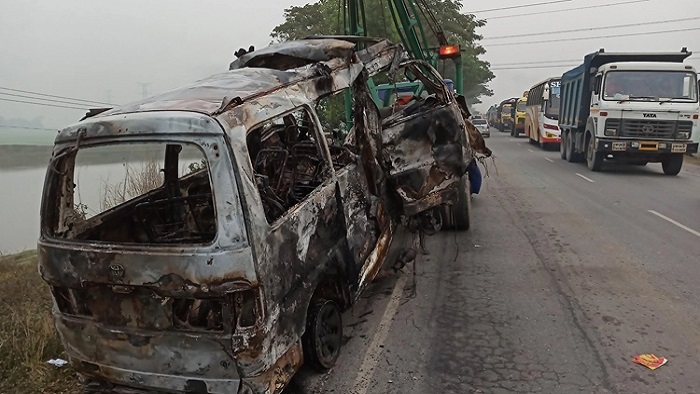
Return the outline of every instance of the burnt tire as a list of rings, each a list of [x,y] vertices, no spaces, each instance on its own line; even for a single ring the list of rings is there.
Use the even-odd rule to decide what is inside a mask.
[[[467,231],[470,227],[472,205],[471,207],[471,196],[470,183],[467,175],[463,175],[460,180],[459,195],[457,203],[451,207],[452,215],[453,229],[457,231]]]
[[[340,309],[336,303],[330,300],[320,300],[312,303],[309,307],[307,314],[305,334],[302,337],[302,343],[305,362],[319,371],[324,372],[332,368],[335,364],[339,356],[342,345],[343,337],[342,315]]]
[[[663,171],[665,175],[673,176],[678,175],[682,167],[683,163],[683,154],[673,154],[669,156],[669,157],[662,161],[662,165]]]

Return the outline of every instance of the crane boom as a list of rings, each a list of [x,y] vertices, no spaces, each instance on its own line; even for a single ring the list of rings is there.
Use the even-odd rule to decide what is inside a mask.
[[[443,30],[432,12],[424,0],[387,0],[394,25],[404,47],[412,58],[428,62],[431,66],[436,67],[440,59],[452,59],[456,65],[455,88],[458,94],[463,94],[463,81],[460,49],[458,45],[449,45]],[[364,36],[368,35],[364,0],[343,0],[346,34]],[[424,21],[437,38],[438,48],[431,48],[424,27]]]

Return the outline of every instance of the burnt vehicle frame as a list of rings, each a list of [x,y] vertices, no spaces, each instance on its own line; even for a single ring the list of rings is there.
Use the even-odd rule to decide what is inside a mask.
[[[401,224],[422,222],[446,205],[458,203],[466,168],[474,158],[473,131],[464,122],[469,112],[439,79],[423,75],[426,65],[405,60],[402,48],[385,41],[370,42],[360,51],[351,41],[328,38],[284,43],[240,57],[227,72],[123,107],[94,113],[59,133],[48,169],[42,203],[39,270],[53,294],[55,325],[72,364],[84,379],[87,389],[118,392],[280,393],[305,360],[324,370],[331,367],[339,350],[320,347],[315,330],[343,329],[335,318],[338,311],[351,305],[392,254],[396,231]],[[96,148],[137,150],[143,144],[163,150],[162,185],[88,216],[76,202],[75,158]],[[373,103],[366,84],[370,74],[407,67],[434,86],[433,95],[383,116]],[[319,100],[352,88],[355,126],[346,143],[330,142],[325,136],[314,106]],[[202,163],[181,177],[176,170],[184,163],[180,154],[188,145],[201,154]]]

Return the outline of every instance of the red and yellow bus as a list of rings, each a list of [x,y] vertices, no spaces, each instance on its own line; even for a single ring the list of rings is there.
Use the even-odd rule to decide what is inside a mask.
[[[529,91],[527,97],[525,127],[525,134],[529,139],[531,143],[539,144],[542,148],[546,148],[551,145],[557,145],[561,142],[558,124],[561,82],[559,77],[553,77],[534,85]]]

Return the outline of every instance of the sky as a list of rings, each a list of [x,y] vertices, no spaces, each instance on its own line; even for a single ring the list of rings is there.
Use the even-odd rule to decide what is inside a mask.
[[[259,48],[270,43],[270,31],[282,21],[284,8],[309,2],[297,0],[204,0],[194,1],[172,0],[3,0],[0,15],[0,87],[110,103],[123,104],[150,94],[162,92],[227,69],[236,49],[253,45]],[[487,20],[486,26],[479,29],[487,53],[481,57],[490,62],[496,77],[489,85],[495,97],[484,97],[481,109],[508,97],[517,96],[534,84],[548,77],[562,74],[586,54],[603,47],[608,51],[678,51],[684,46],[698,53],[688,62],[700,69],[700,0],[472,0],[464,2],[464,12],[474,12],[478,18]],[[0,122],[13,122],[16,118],[35,119],[47,128],[55,129],[77,121],[84,114],[84,110],[32,105],[0,100]],[[534,33],[557,32],[571,29],[592,29],[578,32],[528,36]],[[560,40],[568,38],[584,39],[542,43],[521,43],[527,41]],[[638,33],[672,30],[697,29],[683,32],[644,34]],[[556,68],[542,68],[545,62],[563,61]],[[635,3],[604,7],[600,5],[627,1]],[[0,98],[22,100],[27,98],[0,94]],[[595,7],[582,10],[551,12],[579,7]],[[25,94],[21,92],[0,89],[0,93]],[[688,18],[696,18],[672,23],[655,23]],[[596,29],[620,25],[635,25],[621,28]],[[534,6],[507,9],[529,4]],[[512,35],[516,38],[494,38]],[[619,34],[627,34],[623,37],[610,37]]]

